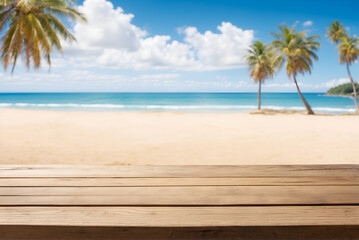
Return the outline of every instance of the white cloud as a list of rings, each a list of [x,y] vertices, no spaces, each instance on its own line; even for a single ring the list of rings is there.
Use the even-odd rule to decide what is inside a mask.
[[[181,42],[172,40],[170,36],[160,35],[148,36],[147,32],[131,23],[134,15],[125,13],[121,7],[114,8],[111,2],[104,0],[85,0],[79,9],[88,19],[88,23],[76,22],[74,28],[74,33],[79,43],[71,46],[64,42],[65,56],[76,60],[75,65],[79,67],[100,67],[122,69],[168,69],[198,71],[204,71],[239,68],[244,67],[243,56],[254,38],[254,34],[253,30],[244,30],[239,28],[228,22],[224,22],[217,28],[219,32],[215,33],[211,31],[201,33],[194,27],[187,27],[182,30],[185,40]]]
[[[175,41],[169,42],[170,38],[169,36],[156,36],[143,39],[140,39],[141,46],[137,51],[131,52],[121,48],[105,48],[96,61],[100,66],[123,69],[164,69],[169,68],[182,69],[186,69],[196,64],[193,54],[188,45]]]
[[[140,38],[145,36],[147,33],[134,25],[130,23],[134,16],[131,14],[125,14],[122,8],[119,7],[115,8],[111,2],[102,0],[87,0],[79,7],[79,11],[83,13],[87,18],[87,24],[76,24],[74,28],[77,40],[86,47],[113,48],[120,48],[129,51],[136,51],[140,46]]]
[[[287,82],[285,83],[267,83],[263,85],[267,88],[293,88],[295,87],[295,84],[291,82]],[[300,85],[303,83],[298,83],[298,85]]]
[[[0,83],[13,84],[21,83],[26,82],[27,84],[44,83],[58,83],[60,82],[64,84],[79,83],[90,84],[103,84],[123,82],[132,83],[133,85],[152,82],[159,81],[168,82],[175,81],[181,75],[173,73],[146,74],[131,76],[129,76],[118,74],[98,73],[95,71],[84,69],[70,69],[72,70],[61,71],[61,70],[54,73],[48,72],[46,71],[34,73],[35,72],[26,72],[15,74],[15,75],[0,73],[1,78]]]
[[[228,22],[223,22],[220,26],[217,27],[220,32],[221,33],[217,34],[207,30],[203,35],[194,27],[189,27],[185,29],[185,35],[186,33],[185,41],[194,48],[200,62],[207,66],[223,68],[233,68],[240,67],[244,64],[243,57],[246,52],[246,50],[253,40],[253,31],[240,29]]]
[[[216,79],[224,81],[228,80],[227,79],[227,77],[226,76],[218,75],[217,74]]]
[[[350,81],[350,79],[348,78],[341,78],[337,79],[334,79],[324,83],[323,84],[326,88],[330,88],[335,87],[342,84],[349,83]]]
[[[317,89],[326,90],[330,88],[335,87],[342,84],[350,82],[349,78],[341,78],[337,79],[334,79],[326,82],[320,83],[301,82],[297,82],[300,87],[303,87],[309,89]],[[272,88],[295,88],[295,84],[292,82],[289,82],[285,83],[273,83],[265,84],[265,87]]]
[[[138,78],[143,79],[174,79],[179,77],[179,74],[144,74],[146,75],[142,75]]]
[[[313,25],[313,22],[310,20],[306,21],[303,23],[304,28],[305,27],[308,27]]]

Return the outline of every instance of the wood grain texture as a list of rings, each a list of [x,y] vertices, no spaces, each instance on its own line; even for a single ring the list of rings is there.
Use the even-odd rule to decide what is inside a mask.
[[[105,177],[99,178],[87,178],[84,177],[80,178],[0,178],[0,187],[132,187],[155,186],[359,186],[359,177],[258,177],[216,178],[109,178]]]
[[[71,240],[75,239],[94,240],[117,240],[121,239],[130,240],[216,240],[222,239],[231,240],[327,240],[359,240],[359,226],[271,226],[221,227],[173,227],[169,228],[157,227],[88,227],[40,226],[0,226],[1,239],[16,240]]]
[[[276,207],[165,207],[60,207],[0,207],[0,225],[35,225],[58,226],[117,226],[128,227],[132,226],[141,227],[188,227],[211,226],[284,226],[343,225],[359,225],[359,206],[278,206]]]
[[[192,186],[188,187],[55,187],[0,187],[0,205],[144,205],[253,205],[294,205],[303,204],[310,205],[333,204],[356,204],[359,200],[359,186],[250,186]]]
[[[0,225],[49,226],[112,227],[180,227],[277,226],[317,226],[322,225],[359,226],[359,165],[320,165],[280,166],[61,166],[42,166],[0,165]]]
[[[355,177],[359,176],[359,165],[258,165],[228,166],[230,165],[192,166],[103,166],[81,166],[59,165],[0,165],[0,177],[158,177],[174,177],[178,178],[187,177],[222,177],[226,178],[235,177],[277,177],[310,176],[346,177],[351,176]]]

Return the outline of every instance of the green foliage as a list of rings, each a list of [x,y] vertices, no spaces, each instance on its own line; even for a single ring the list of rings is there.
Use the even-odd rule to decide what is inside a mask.
[[[301,74],[303,75],[307,72],[311,73],[311,69],[313,65],[313,60],[318,60],[318,56],[314,52],[320,48],[320,43],[316,40],[321,37],[315,35],[307,36],[307,33],[303,31],[301,32],[296,32],[295,26],[290,28],[286,25],[280,25],[279,28],[279,33],[271,33],[276,39],[272,43],[273,48],[276,54],[273,63],[273,65],[279,70],[284,64],[285,66],[288,78],[293,79],[303,103],[305,105],[308,114],[314,114],[311,108],[301,93],[296,79],[297,74]]]
[[[1,40],[0,54],[4,65],[5,70],[12,64],[12,71],[14,70],[18,57],[22,57],[25,61],[27,68],[29,68],[32,61],[35,68],[40,68],[41,56],[45,57],[49,65],[51,65],[50,56],[52,47],[62,51],[59,35],[66,40],[74,41],[75,37],[72,34],[59,19],[64,17],[73,20],[85,20],[84,16],[71,6],[75,3],[71,0],[0,0],[0,31],[3,31],[5,26],[7,27],[6,31]]]
[[[355,62],[358,58],[359,54],[359,38],[355,36],[351,37],[347,34],[340,38],[340,44],[338,45],[339,51],[340,63],[342,64],[346,64],[350,65]]]
[[[272,65],[273,60],[274,56],[273,52],[270,48],[268,44],[264,44],[259,41],[257,41],[252,44],[248,50],[248,55],[246,55],[246,60],[249,67],[250,73],[250,75],[253,79],[255,83],[259,82],[263,83],[265,79],[269,78],[272,79],[274,74],[275,74],[275,70]]]
[[[286,70],[288,77],[295,77],[298,73],[303,74],[306,72],[311,72],[312,65],[314,60],[319,60],[315,52],[317,50],[320,48],[320,43],[316,40],[320,37],[315,35],[306,37],[306,32],[296,32],[294,27],[290,28],[285,25],[279,26],[279,27],[280,33],[271,33],[277,38],[272,42],[273,47],[277,54],[274,60],[274,64],[279,70],[285,63]]]
[[[337,21],[332,22],[330,26],[327,28],[327,32],[326,35],[332,42],[337,44],[343,36],[347,34],[345,30],[344,31],[344,26],[340,22],[336,20]]]
[[[353,88],[351,83],[347,83],[329,89],[327,93],[327,94],[334,95],[353,95]],[[359,84],[357,83],[355,83],[355,86],[358,93],[359,91]]]
[[[339,56],[340,64],[345,64],[347,68],[348,74],[352,83],[353,79],[350,72],[350,65],[356,62],[359,56],[359,38],[355,35],[351,37],[348,34],[344,29],[344,26],[340,22],[336,21],[331,24],[331,25],[328,29],[327,35],[332,42],[338,44]],[[356,110],[359,114],[359,105],[357,100],[358,84],[355,83],[354,86],[351,84],[346,84],[333,88],[328,91],[328,94],[341,95],[354,95],[354,99],[356,106]]]
[[[354,36],[350,37],[346,31],[344,30],[344,26],[339,21],[335,21],[327,28],[328,30],[326,34],[329,39],[334,43],[338,44],[339,54],[340,63],[350,65],[355,62],[358,58],[359,54],[359,38],[354,35]]]

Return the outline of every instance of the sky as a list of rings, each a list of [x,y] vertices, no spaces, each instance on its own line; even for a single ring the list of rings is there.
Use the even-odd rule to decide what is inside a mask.
[[[332,87],[349,81],[345,66],[339,64],[337,49],[325,36],[326,29],[332,21],[338,20],[344,24],[350,35],[359,35],[359,0],[328,1],[318,0],[287,1],[279,0],[259,0],[255,1],[229,0],[87,0],[78,2],[78,8],[87,18],[87,23],[77,22],[65,22],[77,38],[77,43],[62,42],[64,51],[62,55],[54,50],[50,69],[44,61],[40,70],[26,69],[20,60],[17,65],[14,74],[0,70],[0,92],[256,92],[258,87],[249,77],[247,67],[243,58],[250,44],[257,40],[269,43],[274,40],[270,32],[276,32],[279,24],[286,23],[291,26],[295,23],[297,31],[306,31],[308,35],[320,35],[321,48],[317,53],[320,61],[314,62],[312,73],[297,77],[302,92],[324,92]],[[272,80],[268,80],[261,89],[265,92],[295,92],[296,88],[282,69]],[[359,62],[351,66],[352,76],[359,81]]]

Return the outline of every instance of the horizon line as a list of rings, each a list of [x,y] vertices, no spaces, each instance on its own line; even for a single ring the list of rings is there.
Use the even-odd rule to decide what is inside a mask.
[[[105,92],[106,91],[100,92],[92,92],[94,91],[84,92],[62,92],[58,91],[60,92],[0,92],[0,94],[8,94],[15,93],[13,94],[30,93],[28,94],[35,93],[156,93],[154,94],[162,93],[166,94],[167,93],[202,93],[209,94],[207,93],[216,94],[228,94],[247,93],[253,93],[257,94],[257,92],[256,91],[250,92],[197,92],[155,92],[129,92],[126,91],[122,92],[109,92],[111,91]],[[292,93],[297,94],[299,93],[292,91],[294,92],[261,92],[264,93],[281,93],[285,94]],[[304,93],[323,93],[325,94],[327,92],[301,92]]]

